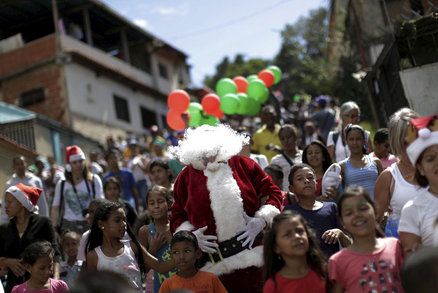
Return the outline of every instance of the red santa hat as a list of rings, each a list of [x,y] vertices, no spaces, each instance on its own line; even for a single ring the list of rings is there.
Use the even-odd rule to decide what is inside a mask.
[[[36,211],[37,209],[36,205],[37,205],[38,200],[42,192],[42,189],[35,187],[25,185],[21,183],[18,183],[17,185],[9,187],[6,191],[6,193],[10,193],[11,194],[28,210],[32,212]]]
[[[69,172],[71,172],[71,167],[70,163],[74,161],[81,160],[85,160],[85,155],[84,153],[79,146],[75,145],[71,145],[73,146],[67,146],[66,149],[66,170]]]
[[[406,136],[406,141],[410,143],[406,150],[411,163],[415,166],[419,157],[424,150],[429,147],[433,145],[438,144],[438,115],[434,115],[432,116],[420,117],[416,119],[412,119],[410,122],[410,128],[408,128]]]

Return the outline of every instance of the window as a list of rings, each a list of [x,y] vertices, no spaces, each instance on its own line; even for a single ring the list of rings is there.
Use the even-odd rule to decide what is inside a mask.
[[[160,77],[165,78],[163,79],[168,79],[168,72],[166,66],[161,63],[158,64],[159,69],[159,73]]]
[[[156,124],[156,114],[152,111],[146,108],[142,107],[140,107],[142,122],[142,124],[144,128],[148,128],[153,125]]]
[[[130,121],[130,115],[129,111],[128,102],[125,98],[120,97],[116,95],[113,96],[114,101],[114,105],[117,119],[125,121],[129,123]]]
[[[19,102],[19,106],[24,108],[37,103],[41,102],[45,100],[45,97],[44,88],[37,88],[29,91],[24,92],[20,95]]]

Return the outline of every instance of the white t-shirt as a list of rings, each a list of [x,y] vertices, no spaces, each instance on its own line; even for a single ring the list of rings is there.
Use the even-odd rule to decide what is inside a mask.
[[[93,196],[93,187],[89,182],[87,190],[86,180],[82,180],[79,184],[75,185],[78,194],[76,194],[71,184],[67,181],[65,181],[64,186],[63,198],[65,206],[64,215],[60,215],[66,220],[71,221],[81,221],[85,220],[82,214],[82,210],[87,209],[92,199],[99,198],[104,198],[102,183],[101,179],[97,176],[93,176],[94,180],[95,196]],[[55,193],[53,202],[52,207],[60,207],[61,188],[62,181],[58,181],[58,182],[55,188]]]
[[[336,142],[335,149],[335,156],[336,162],[339,162],[345,159],[350,156],[350,151],[347,144],[343,145],[341,135],[339,132],[338,138]],[[331,131],[328,136],[327,141],[327,147],[332,146],[334,146],[333,133],[335,132]]]
[[[417,192],[417,196],[412,200],[408,201],[402,209],[398,232],[404,232],[411,233],[421,237],[422,245],[425,246],[433,246],[434,235],[434,224],[438,216],[438,197],[433,195],[426,189],[422,189]]]
[[[282,190],[287,192],[288,190],[289,192],[289,181],[288,179],[291,168],[292,167],[282,154],[276,154],[271,160],[271,164],[275,164],[281,167],[283,172],[283,183]],[[295,157],[289,157],[289,159],[294,163],[292,164],[297,164],[302,163],[302,150],[298,150],[296,153]]]
[[[251,152],[250,157],[250,158],[256,162],[262,169],[266,168],[268,165],[269,164],[266,156],[262,154],[252,154]]]

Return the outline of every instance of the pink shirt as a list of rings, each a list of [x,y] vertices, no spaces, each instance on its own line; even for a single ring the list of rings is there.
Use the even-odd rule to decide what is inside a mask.
[[[326,287],[325,280],[312,270],[309,270],[308,274],[305,277],[296,279],[290,279],[283,276],[277,272],[275,275],[275,281],[271,278],[266,281],[263,289],[263,293],[283,293],[303,292],[312,293],[326,293]]]
[[[390,154],[385,158],[379,158],[380,162],[381,161],[383,169],[384,170],[390,166],[394,163],[397,163],[398,161],[397,157],[392,154]],[[373,151],[370,155],[371,157],[378,158]]]
[[[41,290],[33,290],[28,287],[27,282],[23,283],[24,284],[17,285],[12,289],[12,293],[64,293],[68,292],[68,288],[69,289],[67,285],[64,281],[60,280],[53,279],[49,278],[50,284],[50,288]]]
[[[351,251],[347,248],[340,251],[330,257],[328,266],[329,272],[329,279],[342,286],[345,292],[399,292],[404,292],[401,283],[399,273],[403,260],[401,244],[398,239],[390,237],[388,238],[379,238],[379,242],[383,243],[383,247],[371,253],[360,253]]]

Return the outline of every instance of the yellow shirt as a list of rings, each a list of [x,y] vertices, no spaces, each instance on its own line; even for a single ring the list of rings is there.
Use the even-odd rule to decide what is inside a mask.
[[[270,132],[266,127],[266,125],[263,126],[255,132],[252,138],[253,141],[252,150],[256,151],[261,154],[265,155],[269,161],[277,154],[276,152],[267,150],[266,147],[269,144],[273,144],[281,147],[281,143],[278,134],[281,127],[279,124],[276,124],[273,132]]]
[[[180,289],[186,289],[190,290],[194,293],[227,293],[227,291],[217,276],[210,272],[198,271],[193,277],[189,278],[184,278],[177,275],[174,275],[167,279],[163,282],[160,288],[159,293],[169,293],[175,290]]]

